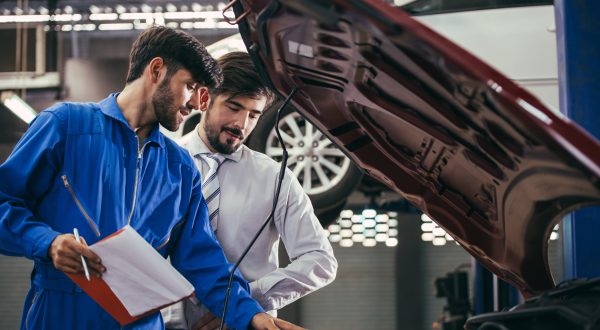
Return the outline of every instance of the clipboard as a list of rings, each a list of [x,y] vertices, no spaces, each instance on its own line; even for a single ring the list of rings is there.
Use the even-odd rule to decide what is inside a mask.
[[[190,297],[194,296],[194,287],[179,272],[132,228],[128,225],[100,241],[90,246],[91,250],[99,256],[107,269],[102,278],[92,277],[90,282],[85,276],[65,273],[73,281],[109,314],[123,326],[156,312],[165,307]]]

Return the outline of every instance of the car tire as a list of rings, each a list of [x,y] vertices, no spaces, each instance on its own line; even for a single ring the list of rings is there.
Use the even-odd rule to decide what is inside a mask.
[[[288,151],[288,167],[294,172],[310,198],[317,215],[323,218],[322,222],[332,222],[332,216],[337,217],[347,198],[354,190],[360,182],[363,175],[359,168],[336,147],[327,137],[317,130],[292,107],[288,106],[282,110],[279,125],[280,131],[286,135],[286,147]],[[269,109],[259,121],[248,141],[248,146],[253,149],[266,154],[277,161],[281,161],[281,147],[275,133],[275,127],[276,113],[275,109]],[[305,184],[305,178],[310,178],[310,184]],[[313,134],[310,138],[305,135],[307,131]],[[304,164],[304,169],[299,169],[302,160]],[[306,174],[305,169],[310,167],[310,173]],[[320,174],[317,173],[317,167],[320,167]],[[313,144],[307,147],[308,142]]]

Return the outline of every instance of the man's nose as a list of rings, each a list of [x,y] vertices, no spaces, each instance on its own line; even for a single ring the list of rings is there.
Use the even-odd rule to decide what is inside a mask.
[[[249,113],[246,111],[239,111],[236,117],[235,124],[239,129],[245,129],[248,123],[249,119]]]
[[[189,96],[188,100],[186,104],[186,107],[191,110],[197,110],[199,109],[200,101],[200,91],[198,90],[194,90],[196,91],[191,92]]]

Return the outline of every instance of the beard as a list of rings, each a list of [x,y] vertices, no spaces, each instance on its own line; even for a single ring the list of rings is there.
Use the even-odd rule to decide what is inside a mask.
[[[208,140],[213,149],[222,154],[231,154],[237,150],[241,145],[245,139],[242,131],[236,128],[222,127],[215,127],[209,124],[209,116],[210,110],[205,113],[206,119],[203,126]],[[225,143],[220,142],[219,137],[220,137],[220,133],[225,131],[235,135],[239,137],[239,140],[229,139],[231,138],[226,139]]]
[[[155,115],[159,123],[165,128],[170,131],[176,131],[178,128],[180,123],[178,122],[177,117],[178,110],[173,109],[174,99],[174,95],[169,85],[169,81],[165,79],[158,88],[154,94],[152,98],[152,103],[155,113]]]

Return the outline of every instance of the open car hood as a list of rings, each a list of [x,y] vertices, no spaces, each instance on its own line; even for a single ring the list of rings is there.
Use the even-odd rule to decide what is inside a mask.
[[[234,7],[243,39],[260,73],[285,97],[296,87],[300,90],[292,99],[298,111],[321,130],[367,173],[389,186],[426,213],[489,270],[521,290],[526,297],[554,287],[547,260],[547,242],[553,226],[566,212],[600,202],[600,144],[574,123],[545,107],[539,100],[469,53],[413,19],[403,11],[378,0],[279,0],[238,0]]]

